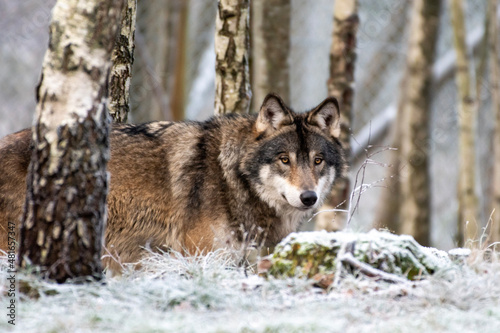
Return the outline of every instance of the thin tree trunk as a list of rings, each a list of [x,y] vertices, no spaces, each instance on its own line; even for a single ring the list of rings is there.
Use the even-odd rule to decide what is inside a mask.
[[[108,110],[114,122],[121,123],[127,122],[128,115],[130,111],[130,96],[129,91],[132,72],[132,66],[134,59],[134,41],[136,21],[136,16],[137,4],[136,0],[127,0],[127,5],[123,7],[121,18],[121,30],[117,36],[112,56],[112,60],[113,64],[109,80],[109,95]]]
[[[418,242],[424,245],[430,245],[430,192],[429,155],[429,124],[431,101],[432,75],[432,67],[435,57],[441,5],[441,1],[431,0],[416,0],[413,4],[410,29],[409,43],[406,62],[406,72],[403,78],[401,96],[398,105],[398,116],[397,120],[394,146],[399,150],[393,154],[392,165],[388,179],[392,179],[387,190],[384,194],[376,224],[380,227],[387,227],[395,232],[413,235]]]
[[[459,99],[458,103],[459,123],[459,170],[458,193],[459,208],[458,217],[458,235],[457,239],[460,245],[468,241],[475,240],[479,237],[478,214],[478,200],[475,190],[475,138],[476,106],[474,94],[471,84],[470,68],[465,38],[465,25],[463,5],[463,0],[450,0],[451,20],[453,30],[454,44],[457,60],[456,82],[457,86]]]
[[[133,71],[132,82],[132,110],[135,121],[140,122],[155,120],[173,120],[170,102],[172,87],[175,83],[175,53],[177,41],[177,35],[179,15],[177,2],[182,0],[154,1],[138,0],[136,42],[137,46],[136,53],[136,64]]]
[[[248,113],[251,97],[249,73],[249,0],[219,0],[218,5],[218,14],[216,20],[215,51],[216,51],[216,82],[215,105],[215,114],[238,113]]]
[[[373,224],[375,228],[386,228],[392,232],[399,234],[401,233],[401,226],[399,213],[401,205],[401,175],[402,171],[400,144],[403,134],[403,125],[408,122],[404,119],[405,115],[402,111],[403,107],[406,103],[406,97],[402,92],[398,102],[398,111],[396,120],[392,125],[394,130],[392,147],[398,149],[393,152],[390,163],[388,167],[388,175],[386,179],[385,189],[382,193],[379,206]],[[402,87],[406,86],[405,81],[406,80],[403,76],[402,83]]]
[[[111,56],[117,33],[124,0],[101,1],[88,0],[83,7],[78,0],[59,0],[54,8],[50,32],[49,47],[45,57],[37,95],[38,102],[33,130],[33,151],[28,173],[26,202],[20,232],[19,264],[23,267],[33,264],[40,267],[46,276],[59,282],[63,282],[68,279],[89,276],[100,279],[102,272],[100,257],[103,239],[103,232],[106,215],[106,198],[108,185],[106,166],[109,155],[109,120],[105,104],[108,96],[107,81],[111,66]]]
[[[263,101],[266,95],[270,92],[274,92],[278,94],[286,101],[290,101],[289,67],[290,41],[291,13],[291,0],[254,0],[252,3],[252,19],[253,85],[254,101],[258,106]]]
[[[173,74],[170,79],[169,87],[170,95],[170,105],[173,121],[179,121],[184,119],[185,99],[185,85],[186,81],[185,74],[186,42],[187,28],[188,0],[179,0],[172,5],[176,6],[173,10],[177,18],[177,22],[170,20],[170,23],[175,23],[175,27],[172,27],[172,31],[176,35],[169,39],[171,41],[169,48],[170,57],[168,66],[172,70]]]
[[[479,111],[481,108],[481,103],[482,83],[485,79],[486,69],[487,69],[490,38],[490,16],[489,9],[487,9],[485,14],[484,25],[484,31],[483,36],[478,46],[477,55],[477,59],[475,69],[476,76],[475,81],[476,108]],[[489,2],[488,6],[492,5]]]
[[[491,208],[494,212],[492,218],[489,232],[490,238],[490,242],[500,242],[500,90],[500,54],[499,31],[500,27],[498,23],[497,12],[497,0],[489,0],[488,12],[490,16],[489,21],[489,33],[490,85],[492,97],[492,107],[495,120],[495,130],[493,138],[494,155],[492,197],[491,204]]]
[[[401,233],[413,235],[420,244],[430,246],[430,185],[429,162],[429,126],[432,86],[432,66],[436,52],[436,43],[438,34],[441,0],[416,0],[410,30],[411,35],[409,41],[410,45],[407,55],[407,80],[404,87],[405,103],[401,112],[405,114],[406,124],[403,124],[403,137],[401,143],[401,161],[406,169],[405,176],[401,182],[401,193],[402,203],[400,207],[401,225]]]
[[[401,183],[404,173],[408,168],[402,161],[401,142],[404,140],[408,122],[408,114],[405,107],[408,103],[407,89],[401,89],[398,102],[396,122],[393,125],[394,134],[392,148],[396,148],[391,157],[391,161],[389,165],[386,186],[386,188],[381,197],[379,206],[374,223],[375,228],[386,228],[395,233],[400,234],[402,231],[402,223],[400,213],[402,202],[402,194]],[[409,73],[409,71],[403,76],[401,86],[406,88]]]
[[[336,0],[334,4],[334,24],[330,54],[330,73],[328,83],[328,94],[335,97],[339,100],[341,107],[341,132],[340,139],[346,155],[346,160],[350,162],[351,152],[350,142],[351,134],[352,110],[354,95],[354,74],[356,55],[356,35],[359,23],[357,11],[358,5],[357,0]],[[315,229],[324,229],[329,231],[341,229],[345,223],[346,219],[346,214],[338,214],[332,211],[334,208],[347,209],[349,204],[350,182],[347,174],[343,174],[337,179],[329,199],[325,203],[321,209],[329,211],[318,215]]]

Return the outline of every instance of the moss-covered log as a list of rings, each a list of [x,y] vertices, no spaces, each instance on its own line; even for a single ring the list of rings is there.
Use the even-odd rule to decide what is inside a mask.
[[[324,231],[318,232],[312,232],[292,233],[279,244],[270,258],[269,274],[276,277],[291,277],[295,276],[309,278],[313,278],[319,274],[326,276],[338,273],[340,267],[353,274],[363,273],[362,274],[388,281],[397,282],[403,277],[411,280],[430,275],[441,269],[449,266],[451,262],[446,252],[421,246],[410,236],[405,235],[399,236],[385,232],[373,230],[368,233],[361,233],[341,232],[329,233]],[[384,273],[394,274],[393,279]],[[366,263],[375,270],[367,269]]]

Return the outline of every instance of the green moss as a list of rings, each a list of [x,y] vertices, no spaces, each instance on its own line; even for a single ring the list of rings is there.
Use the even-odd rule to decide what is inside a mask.
[[[337,258],[341,251],[351,252],[356,259],[377,269],[413,280],[433,273],[442,267],[451,263],[441,251],[428,249],[421,246],[410,236],[399,236],[373,230],[368,233],[353,233],[339,232],[335,233],[317,232],[294,233],[290,235],[277,245],[271,257],[271,267],[268,274],[279,278],[296,276],[307,278],[311,278],[317,274],[330,274],[335,273],[337,266]]]

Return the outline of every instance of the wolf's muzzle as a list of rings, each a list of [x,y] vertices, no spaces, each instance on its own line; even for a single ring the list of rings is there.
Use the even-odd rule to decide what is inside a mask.
[[[312,191],[306,191],[302,193],[301,192],[300,198],[301,202],[306,206],[311,206],[315,204],[317,200],[317,196],[316,192]]]

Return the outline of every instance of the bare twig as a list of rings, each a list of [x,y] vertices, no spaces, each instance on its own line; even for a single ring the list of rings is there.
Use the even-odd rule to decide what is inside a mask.
[[[354,183],[354,187],[349,196],[349,204],[347,209],[337,209],[347,201],[344,200],[332,209],[323,209],[314,214],[308,222],[312,220],[316,216],[321,213],[328,212],[342,212],[347,213],[347,221],[346,225],[349,225],[355,212],[359,207],[361,196],[368,189],[375,187],[381,187],[376,185],[386,180],[386,178],[379,179],[369,184],[365,184],[364,181],[366,173],[366,167],[369,165],[375,165],[384,167],[388,167],[390,165],[373,160],[372,157],[380,153],[390,150],[396,150],[398,149],[386,146],[374,146],[370,145],[370,135],[368,132],[368,137],[366,145],[362,149],[365,153],[365,159],[361,166],[357,170]],[[381,148],[373,152],[369,151],[373,148]],[[359,144],[356,138],[352,137],[353,141]],[[357,193],[356,201],[353,208],[353,202]]]
[[[356,269],[361,273],[369,277],[376,278],[383,281],[391,283],[407,283],[407,280],[396,275],[382,271],[371,266],[358,260],[350,253],[345,253],[339,259],[339,261],[352,267]]]

